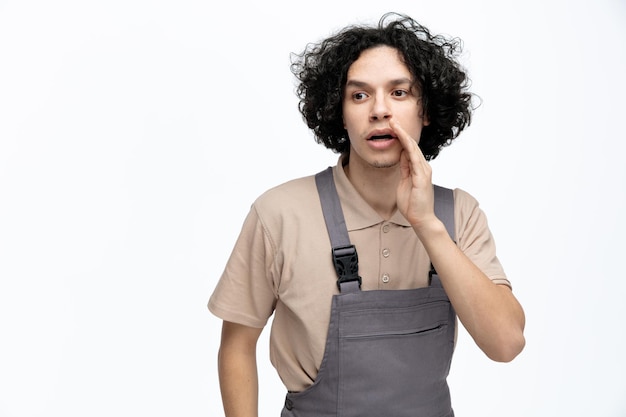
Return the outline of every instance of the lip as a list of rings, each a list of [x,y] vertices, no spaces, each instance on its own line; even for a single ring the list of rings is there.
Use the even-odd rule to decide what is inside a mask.
[[[393,130],[390,128],[385,128],[381,129],[376,129],[370,132],[367,137],[367,140],[392,140],[397,139],[397,137]],[[380,138],[383,136],[390,136],[387,138]]]
[[[397,136],[391,128],[374,129],[368,134],[366,138],[366,142],[369,148],[377,152],[385,151],[393,149],[397,146],[398,140]]]

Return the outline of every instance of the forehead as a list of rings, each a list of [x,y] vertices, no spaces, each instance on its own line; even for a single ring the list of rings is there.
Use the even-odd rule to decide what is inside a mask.
[[[374,81],[383,82],[386,80],[395,80],[403,78],[411,80],[413,78],[408,68],[404,62],[401,54],[397,49],[387,46],[378,46],[364,50],[360,55],[359,58],[352,63],[348,70],[347,77],[347,81],[358,81],[370,83]]]

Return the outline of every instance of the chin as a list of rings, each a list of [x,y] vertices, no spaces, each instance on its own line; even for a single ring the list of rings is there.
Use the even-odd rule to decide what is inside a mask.
[[[374,161],[371,165],[376,168],[390,168],[397,167],[399,163],[399,161]]]

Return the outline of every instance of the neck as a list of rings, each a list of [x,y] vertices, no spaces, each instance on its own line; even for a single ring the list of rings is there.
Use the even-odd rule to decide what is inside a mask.
[[[400,176],[399,165],[382,168],[360,165],[349,162],[343,167],[347,177],[355,188],[363,198],[380,216],[386,220],[390,219],[397,209],[396,200],[396,192]]]

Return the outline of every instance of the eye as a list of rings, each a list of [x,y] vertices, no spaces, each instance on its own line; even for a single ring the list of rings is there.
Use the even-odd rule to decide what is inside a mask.
[[[367,98],[368,97],[366,93],[362,92],[357,92],[351,95],[355,101],[361,101]]]
[[[406,97],[409,93],[408,91],[404,90],[394,90],[392,93],[393,96],[396,97]]]

